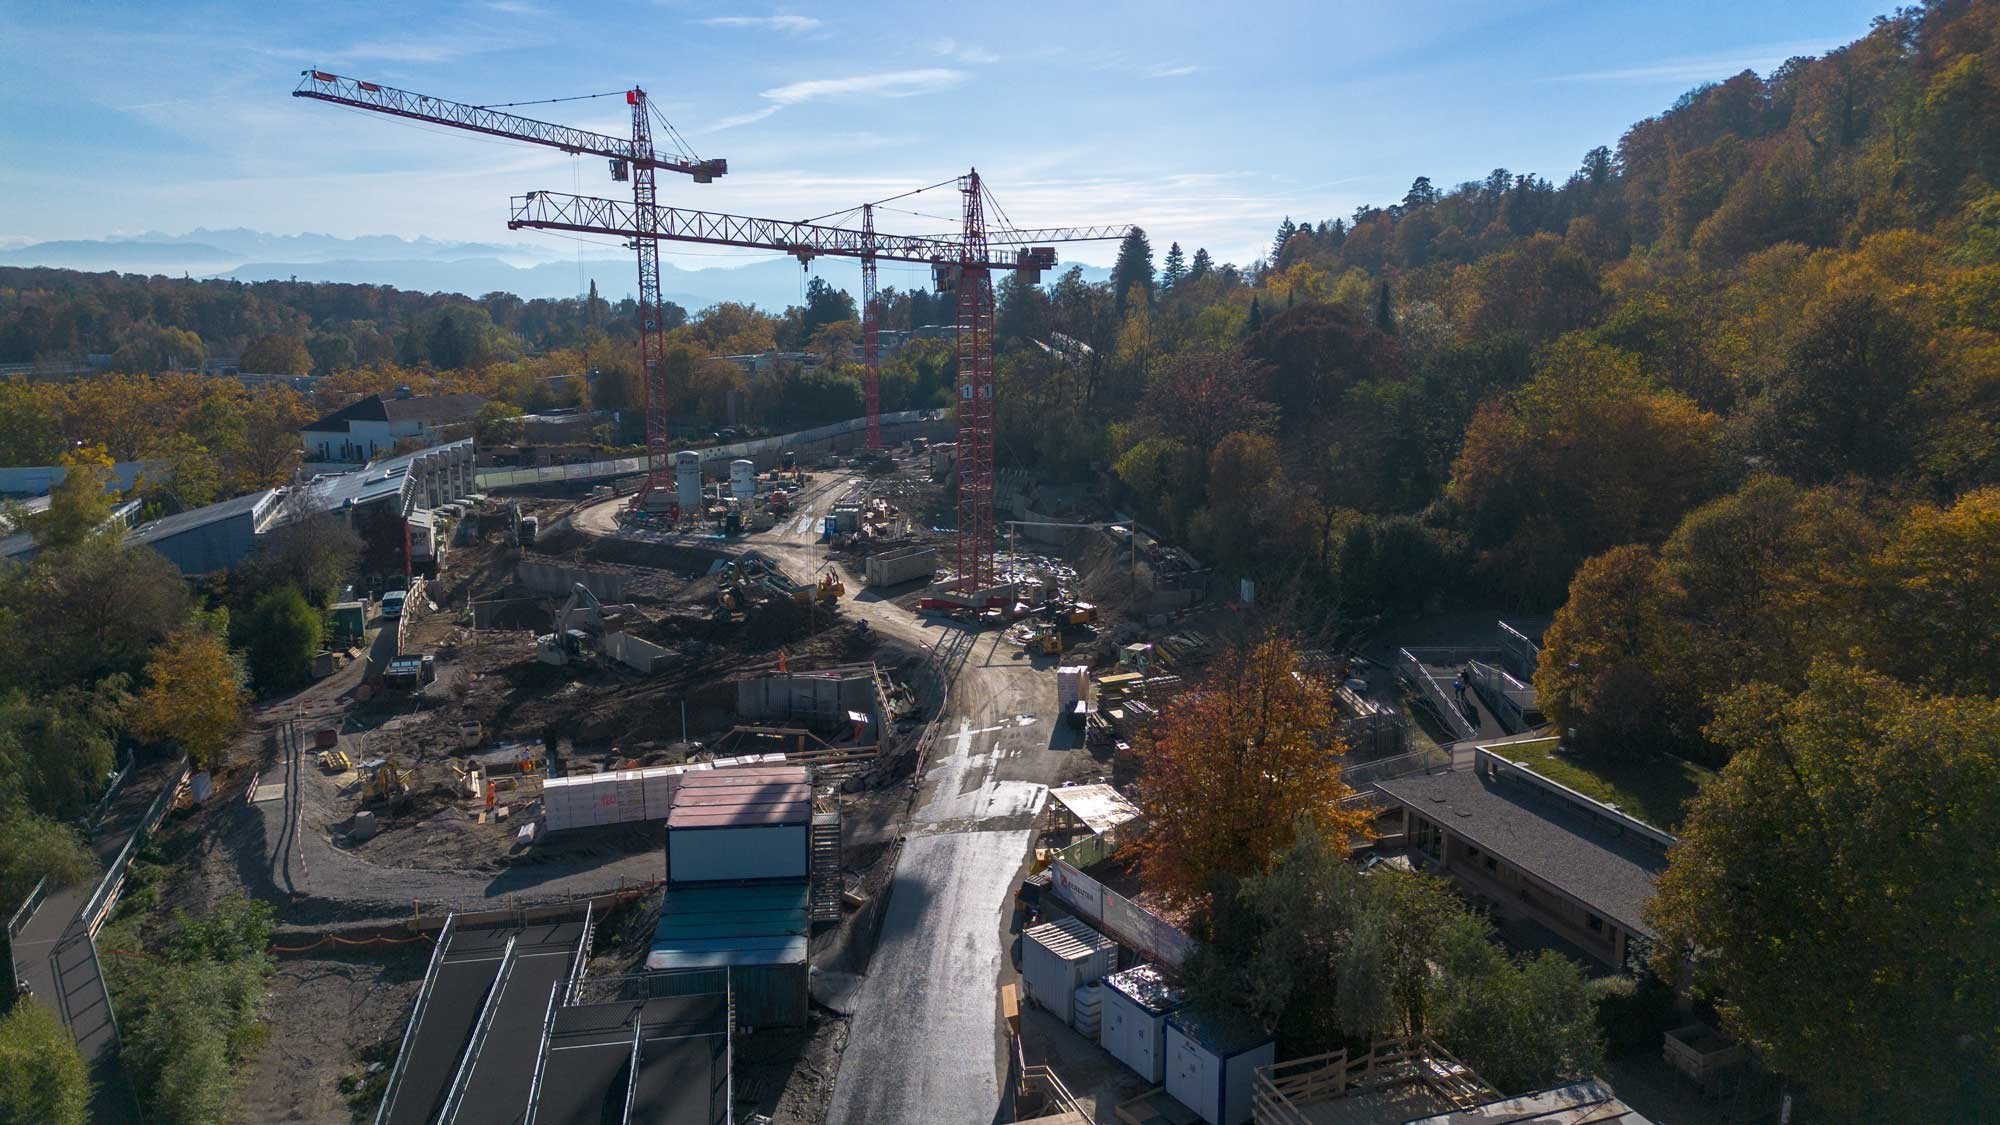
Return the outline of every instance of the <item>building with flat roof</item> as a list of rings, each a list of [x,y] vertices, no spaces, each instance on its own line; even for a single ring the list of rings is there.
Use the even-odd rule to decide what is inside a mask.
[[[253,551],[260,537],[276,522],[282,491],[265,489],[201,508],[193,509],[136,526],[128,532],[125,542],[129,547],[150,547],[170,559],[185,575],[198,575],[231,568]]]
[[[1612,969],[1623,969],[1635,937],[1649,941],[1658,935],[1642,916],[1675,838],[1610,807],[1591,800],[1481,749],[1472,769],[1376,781],[1375,788],[1400,807],[1405,840],[1503,924],[1526,919]]]

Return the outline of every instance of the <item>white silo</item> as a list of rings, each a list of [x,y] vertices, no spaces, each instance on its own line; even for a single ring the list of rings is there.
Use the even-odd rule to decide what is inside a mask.
[[[678,503],[684,516],[697,516],[703,511],[701,463],[699,453],[694,451],[682,451],[674,454]]]

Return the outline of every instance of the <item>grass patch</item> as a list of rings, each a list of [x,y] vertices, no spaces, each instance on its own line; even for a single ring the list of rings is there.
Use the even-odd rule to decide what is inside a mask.
[[[1640,759],[1588,758],[1571,753],[1558,753],[1555,738],[1536,742],[1503,745],[1489,748],[1549,779],[1599,801],[1619,806],[1622,811],[1651,825],[1677,832],[1695,795],[1715,774],[1686,760],[1667,757]]]

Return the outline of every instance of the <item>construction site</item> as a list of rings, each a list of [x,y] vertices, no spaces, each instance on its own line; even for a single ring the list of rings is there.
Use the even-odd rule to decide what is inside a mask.
[[[1024,931],[1089,878],[1103,940],[1171,973],[1191,947],[1115,853],[1142,826],[1129,798],[1133,742],[1219,648],[1254,628],[1240,604],[1213,599],[1203,563],[1119,512],[1102,483],[1053,482],[994,464],[993,271],[1034,283],[1055,264],[1054,242],[1122,237],[1125,227],[1012,229],[976,171],[916,190],[956,193],[963,223],[950,235],[888,235],[864,203],[855,228],[682,211],[655,201],[657,170],[712,182],[728,164],[654,150],[655,109],[633,88],[630,139],[596,134],[309,70],[298,97],[608,158],[631,203],[531,192],[514,200],[510,228],[620,235],[638,250],[641,311],[658,312],[658,242],[682,240],[861,260],[867,415],[852,424],[698,450],[673,449],[657,322],[642,317],[648,441],[644,458],[538,472],[464,473],[420,492],[379,473],[390,530],[403,538],[403,582],[334,607],[341,643],[320,655],[313,687],[265,706],[235,754],[178,798],[157,845],[186,852],[168,897],[200,906],[240,890],[279,907],[278,970],[267,1003],[268,1044],[248,1066],[235,1111],[244,1120],[784,1122],[986,1121],[1032,1104],[1098,1121],[1148,1086],[1104,1055],[1068,1061],[1074,1092],[1050,1068],[1077,1022],[1023,1009]],[[954,411],[881,415],[874,282],[876,260],[926,263],[939,292],[956,301]],[[98,1065],[117,1073],[116,1027]]]

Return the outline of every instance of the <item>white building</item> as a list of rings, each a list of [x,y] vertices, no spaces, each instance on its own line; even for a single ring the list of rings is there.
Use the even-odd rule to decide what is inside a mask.
[[[413,439],[425,445],[438,444],[452,437],[464,436],[486,397],[470,394],[416,396],[401,388],[394,396],[373,395],[313,422],[301,430],[305,461],[311,464],[360,464],[393,454],[399,442]]]

